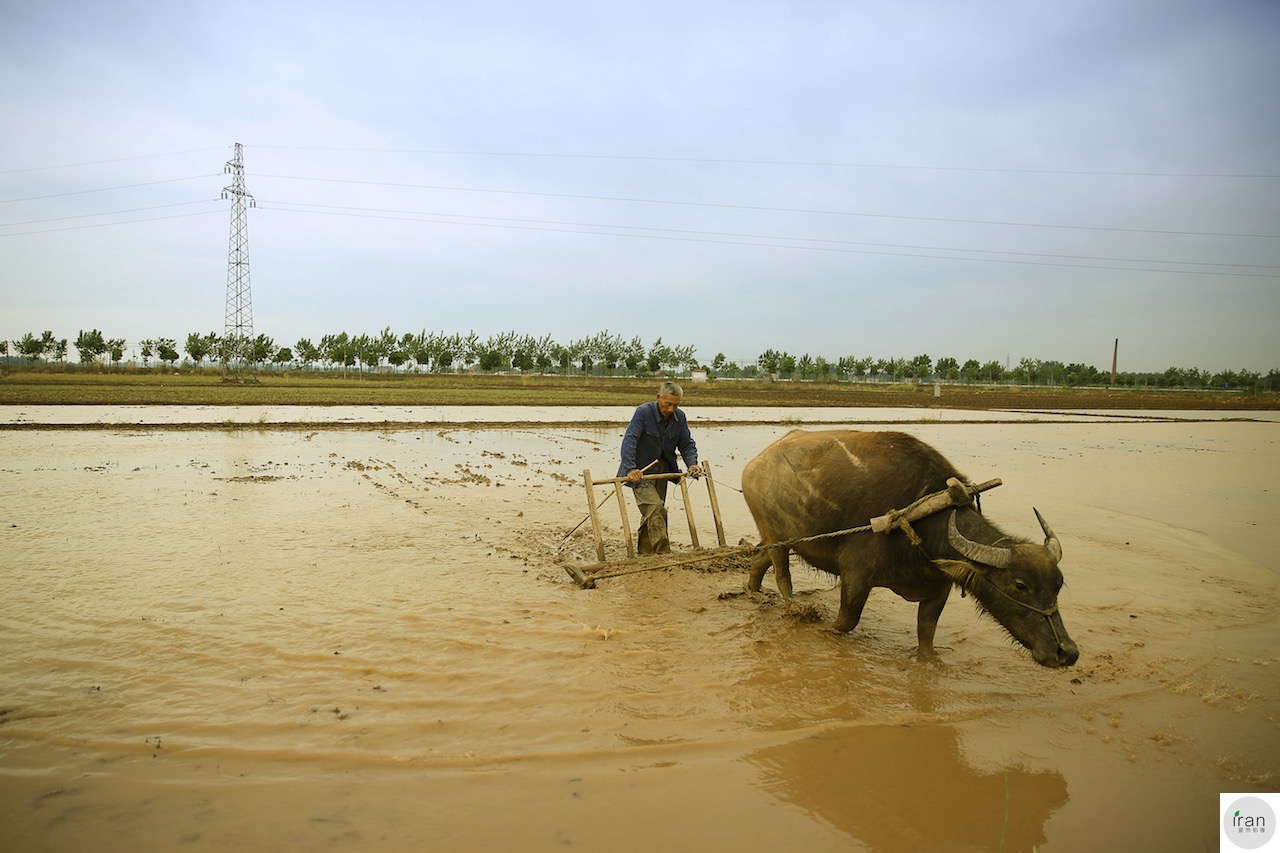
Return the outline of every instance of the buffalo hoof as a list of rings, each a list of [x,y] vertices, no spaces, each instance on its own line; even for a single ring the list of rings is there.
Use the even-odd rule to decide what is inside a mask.
[[[940,655],[932,648],[925,649],[923,648],[917,648],[915,651],[915,657],[920,662],[935,665],[943,665],[943,661]]]

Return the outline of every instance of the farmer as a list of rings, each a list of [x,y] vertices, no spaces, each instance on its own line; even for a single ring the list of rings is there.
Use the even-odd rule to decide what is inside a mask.
[[[637,407],[625,432],[621,447],[621,462],[616,476],[627,478],[626,486],[631,487],[642,518],[638,534],[638,552],[643,555],[670,552],[665,503],[668,480],[643,480],[642,476],[678,472],[676,457],[677,450],[687,467],[687,476],[700,477],[702,472],[698,465],[697,448],[688,428],[686,416],[679,409],[683,394],[681,386],[671,381],[663,381],[655,399]]]

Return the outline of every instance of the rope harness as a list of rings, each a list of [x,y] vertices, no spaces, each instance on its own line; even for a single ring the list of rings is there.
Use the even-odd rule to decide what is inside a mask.
[[[922,547],[922,542],[911,526],[907,518],[914,509],[933,496],[929,495],[921,498],[904,508],[891,510],[883,516],[888,522],[888,528],[883,531],[887,533],[889,528],[902,530],[916,547]],[[789,547],[796,544],[858,533],[870,532],[876,529],[876,525],[870,523],[860,526],[804,537],[798,537],[782,541],[754,546],[752,550],[757,552],[778,547]],[[978,484],[967,481],[963,484],[971,495],[977,511],[981,513],[981,498]]]

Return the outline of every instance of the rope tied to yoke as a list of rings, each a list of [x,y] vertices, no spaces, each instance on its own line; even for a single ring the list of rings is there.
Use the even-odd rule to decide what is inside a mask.
[[[1000,485],[1001,481],[997,479],[980,484],[953,478],[948,481],[948,488],[922,497],[900,509],[893,509],[861,526],[755,546],[754,551],[760,551],[771,548],[788,547],[801,543],[871,531],[888,534],[894,530],[902,530],[914,546],[921,547],[922,542],[909,523],[917,510],[928,504],[939,504],[927,512],[917,515],[914,521],[950,507],[963,506],[973,502],[976,509],[981,512],[979,495],[981,491]],[[943,496],[950,499],[945,505],[939,503]]]
[[[912,527],[909,521],[905,518],[899,518],[894,521],[894,526],[902,531],[908,538],[913,546],[923,549],[923,543]]]

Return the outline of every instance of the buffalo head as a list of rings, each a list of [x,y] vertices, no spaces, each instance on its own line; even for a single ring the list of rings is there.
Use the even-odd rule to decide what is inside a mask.
[[[1061,543],[1038,511],[1033,510],[1045,535],[1044,543],[1016,542],[1009,544],[986,544],[969,539],[957,529],[955,510],[948,519],[948,537],[951,548],[965,560],[937,559],[933,563],[966,592],[974,596],[980,607],[1004,627],[1015,640],[1030,650],[1036,662],[1049,667],[1071,666],[1078,660],[1078,648],[1068,635],[1058,610],[1057,599],[1064,580],[1058,564],[1062,557]]]

